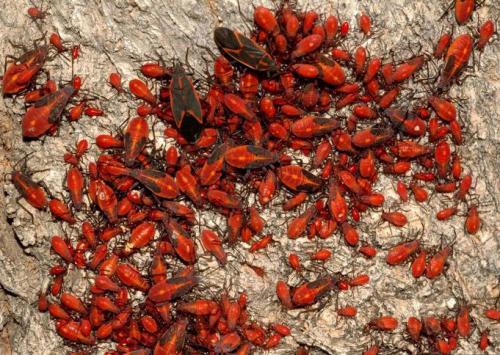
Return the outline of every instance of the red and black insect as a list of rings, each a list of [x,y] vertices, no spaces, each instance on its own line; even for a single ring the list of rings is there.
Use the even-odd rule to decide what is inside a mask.
[[[142,117],[138,117],[131,119],[125,131],[123,136],[124,138],[123,142],[125,150],[125,165],[131,166],[142,152],[147,143],[149,129],[147,121]]]
[[[20,171],[13,171],[11,175],[11,181],[14,185],[20,194],[29,204],[38,209],[45,209],[48,203],[45,190],[38,184],[34,182],[31,178]]]
[[[2,82],[2,92],[4,96],[18,94],[26,90],[33,82],[37,75],[40,71],[48,58],[49,50],[48,46],[44,45],[31,51],[27,52],[20,57],[15,59],[15,62],[8,65],[3,75]]]
[[[240,169],[254,169],[258,168],[275,163],[278,159],[277,155],[263,148],[257,146],[247,145],[242,145],[244,146],[239,146],[228,149],[225,153],[224,158],[227,164]]]
[[[214,40],[222,53],[230,57],[230,58],[251,69],[262,72],[272,72],[277,70],[277,65],[274,59],[260,46],[250,39],[239,33],[227,28],[219,27],[214,30]]]
[[[445,64],[438,82],[438,88],[442,89],[448,86],[451,82],[468,63],[473,47],[473,38],[468,34],[464,34],[457,37],[450,46],[445,56]]]
[[[430,57],[416,51],[408,59],[388,61],[387,56],[373,56],[359,39],[372,35],[372,19],[361,13],[358,20],[361,35],[351,40],[348,19],[340,23],[336,15],[323,16],[314,10],[298,11],[294,2],[285,2],[275,10],[259,6],[254,9],[254,28],[248,36],[224,27],[215,28],[214,39],[221,53],[202,86],[180,63],[145,62],[138,68],[143,78],[129,80],[129,94],[141,100],[121,133],[100,134],[95,140],[100,156],[85,167],[89,143],[82,138],[75,152],[67,152],[63,160],[69,164],[65,185],[70,198],[52,198],[24,172],[14,171],[12,181],[22,197],[39,210],[47,207],[61,223],[79,224],[82,216],[81,235],[53,236],[50,245],[60,261],[50,268],[51,285],[40,293],[38,308],[54,317],[58,334],[70,342],[89,346],[99,342],[115,342],[113,353],[140,354],[169,354],[234,353],[239,355],[276,347],[293,329],[281,324],[262,325],[247,307],[247,294],[232,300],[224,289],[219,296],[205,292],[211,268],[222,273],[233,264],[248,266],[264,284],[271,276],[259,261],[242,260],[250,254],[257,258],[264,250],[271,258],[279,246],[296,246],[285,254],[295,280],[276,282],[276,296],[283,307],[290,310],[315,305],[313,311],[324,306],[319,301],[332,292],[368,285],[372,277],[365,271],[349,278],[318,273],[343,260],[327,239],[341,237],[363,263],[374,263],[378,253],[384,253],[386,265],[398,270],[410,268],[415,283],[425,276],[433,281],[444,273],[453,253],[450,245],[431,252],[424,240],[397,241],[387,252],[374,240],[368,242],[362,219],[367,212],[380,210],[382,220],[394,227],[406,227],[411,221],[403,207],[388,206],[388,195],[377,187],[381,177],[398,179],[397,190],[401,203],[409,201],[409,189],[417,202],[424,204],[430,197],[429,191],[453,194],[436,216],[441,221],[464,216],[465,233],[479,234],[482,222],[473,196],[472,173],[463,172],[460,151],[456,146],[464,143],[468,126],[454,99],[443,92],[456,82],[468,64],[474,47],[481,51],[494,34],[493,21],[484,22],[475,38],[465,33],[454,38],[446,28],[434,52],[434,61],[443,60],[436,83],[430,76]],[[8,66],[4,79],[4,95],[26,94],[27,111],[23,121],[23,135],[31,139],[55,132],[70,99],[85,92],[80,75],[72,75],[71,84],[58,89],[53,79],[40,83],[37,76],[48,57],[48,49],[41,46]],[[410,317],[406,325],[409,337],[400,337],[419,351],[448,353],[457,346],[457,338],[471,335],[471,306],[461,306],[455,315]],[[85,93],[67,113],[76,126],[83,114],[100,120],[105,104],[90,104],[98,98]],[[78,297],[69,292],[66,276],[74,267],[90,275],[92,282]],[[400,324],[394,316],[369,317],[364,331],[393,332]],[[81,52],[78,45],[64,43],[56,32],[50,36],[51,51],[71,55],[73,67]],[[477,3],[456,0],[457,22],[467,23]],[[365,353],[400,351],[388,347],[394,342],[379,337]],[[106,80],[116,92],[123,93],[121,76],[115,71]],[[351,318],[359,316],[355,306],[334,307],[339,316]],[[158,136],[158,125],[165,124],[166,147]],[[287,227],[285,240],[268,229]],[[500,318],[493,307],[484,315],[493,322]],[[120,95],[117,105],[131,96]],[[279,226],[273,217],[286,220]],[[428,96],[419,95],[423,85]],[[308,353],[303,346],[297,353]]]
[[[176,64],[173,69],[171,82],[170,83],[170,103],[173,116],[177,127],[182,135],[190,142],[194,142],[199,136],[203,127],[203,115],[198,94],[191,80],[186,74],[184,70],[180,64]]]
[[[63,112],[65,108],[75,91],[72,85],[68,85],[59,90],[38,100],[33,106],[29,107],[22,121],[22,127],[23,137],[28,138],[38,138],[46,134],[53,129],[58,127]]]

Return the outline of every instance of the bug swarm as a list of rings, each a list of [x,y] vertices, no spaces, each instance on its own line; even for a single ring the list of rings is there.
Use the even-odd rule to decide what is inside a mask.
[[[354,25],[333,15],[301,10],[286,2],[273,9],[260,6],[254,8],[252,33],[243,33],[225,26],[213,29],[213,40],[220,53],[213,58],[212,72],[203,78],[192,77],[186,62],[146,62],[139,67],[140,76],[124,83],[120,72],[109,73],[108,85],[118,95],[132,99],[137,109],[118,131],[79,140],[62,158],[67,166],[64,197],[55,197],[33,178],[27,168],[16,168],[9,177],[22,198],[35,209],[49,211],[55,219],[78,234],[50,236],[50,247],[59,261],[49,268],[50,285],[39,292],[38,311],[49,312],[57,333],[74,349],[72,355],[92,353],[100,342],[110,347],[105,354],[247,354],[274,348],[295,331],[283,323],[268,324],[251,315],[245,290],[212,294],[203,292],[208,286],[198,270],[199,258],[211,258],[213,268],[232,268],[238,252],[247,255],[267,253],[284,237],[291,244],[306,240],[317,248],[309,255],[289,251],[284,263],[297,282],[278,280],[272,289],[284,312],[317,309],[341,292],[370,285],[370,274],[347,275],[325,267],[336,252],[322,243],[336,237],[359,257],[385,259],[388,272],[406,264],[414,280],[443,278],[453,254],[453,242],[443,237],[443,245],[433,249],[418,238],[403,240],[384,251],[364,236],[359,226],[366,214],[380,213],[380,222],[396,230],[408,228],[409,221],[403,206],[411,199],[425,205],[434,193],[446,196],[447,205],[436,213],[436,220],[460,220],[467,234],[474,235],[481,229],[480,207],[471,195],[476,177],[462,167],[460,149],[467,129],[449,89],[459,83],[475,52],[482,51],[495,33],[493,21],[485,21],[475,34],[465,29],[436,38],[434,53],[413,53],[400,61],[371,55],[364,45],[346,46]],[[57,139],[56,132],[67,122],[106,115],[97,98],[87,90],[81,77],[74,74],[67,83],[57,84],[42,70],[47,62],[60,55],[75,63],[81,56],[80,45],[65,43],[55,31],[46,43],[28,51],[7,64],[2,81],[3,96],[24,99],[26,109],[20,123],[24,140]],[[363,354],[376,354],[380,351],[403,351],[384,343],[381,334],[403,329],[404,338],[419,352],[450,354],[477,328],[470,311],[477,308],[492,324],[500,320],[497,306],[482,308],[462,303],[447,315],[415,315],[403,320],[384,313],[361,326],[376,340]],[[289,214],[281,236],[268,234],[265,227],[274,222],[265,216],[272,207]],[[385,192],[375,189],[381,175],[393,180],[400,203],[397,208],[387,206]],[[458,26],[469,22],[476,2],[454,1],[454,15]],[[379,31],[364,12],[356,20],[356,38],[368,39]],[[75,294],[65,282],[69,272],[85,272],[88,286],[83,293]],[[361,311],[350,305],[338,305],[335,312],[341,319],[357,318]],[[266,265],[255,265],[247,259],[237,266],[250,268],[259,279],[267,277]],[[27,12],[34,21],[46,20],[48,13],[34,7]],[[478,348],[484,351],[490,344],[488,329],[483,329]],[[223,225],[205,223],[204,213],[216,214]],[[163,138],[152,134],[158,121],[164,126]],[[91,159],[88,147],[95,143],[100,154]],[[296,354],[309,354],[309,349],[300,346]]]

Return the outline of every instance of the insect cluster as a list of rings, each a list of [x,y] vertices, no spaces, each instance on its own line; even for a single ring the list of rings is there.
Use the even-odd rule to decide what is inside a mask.
[[[143,77],[130,80],[125,90],[119,72],[109,74],[109,83],[119,96],[129,93],[137,100],[136,117],[129,119],[119,132],[92,137],[102,153],[93,161],[83,164],[90,145],[85,138],[77,142],[74,151],[65,154],[67,200],[55,198],[24,171],[15,169],[10,178],[22,197],[36,209],[49,209],[54,218],[79,230],[77,241],[65,236],[52,236],[51,247],[61,260],[49,270],[52,280],[49,290],[41,290],[38,307],[41,312],[49,311],[58,334],[78,349],[72,354],[87,354],[100,342],[116,343],[106,354],[188,354],[221,353],[251,354],[256,348],[271,349],[292,332],[285,324],[263,324],[249,314],[245,291],[232,298],[225,292],[210,296],[203,293],[203,280],[198,276],[197,262],[204,250],[224,268],[231,262],[234,245],[244,243],[250,253],[260,253],[280,238],[263,232],[269,222],[262,213],[281,200],[281,211],[296,211],[296,216],[287,221],[286,236],[290,239],[324,240],[341,237],[347,245],[365,258],[378,258],[377,246],[362,238],[357,227],[366,212],[380,211],[382,221],[400,229],[409,223],[403,211],[384,209],[385,195],[373,189],[381,175],[394,177],[402,205],[411,198],[424,204],[431,193],[446,194],[450,204],[434,217],[440,221],[464,215],[465,232],[476,235],[481,225],[477,204],[470,198],[473,176],[463,172],[458,147],[463,143],[466,123],[460,121],[455,102],[446,94],[469,64],[473,51],[482,51],[495,32],[492,20],[485,22],[477,33],[443,34],[432,54],[417,54],[400,61],[370,55],[364,46],[348,48],[345,43],[351,32],[348,21],[341,23],[335,15],[324,17],[314,11],[300,11],[285,2],[274,10],[261,6],[255,7],[253,32],[246,35],[222,26],[214,30],[214,40],[221,53],[214,58],[213,73],[196,85],[181,63],[148,62],[139,67]],[[79,46],[68,47],[55,32],[49,43],[29,51],[8,65],[3,77],[2,94],[23,96],[27,106],[22,122],[22,135],[27,140],[53,135],[60,127],[63,117],[76,122],[83,116],[104,116],[102,109],[88,105],[97,98],[82,93],[82,80],[77,76],[61,87],[49,78],[42,85],[37,78],[52,55],[69,55],[74,61],[79,58]],[[408,318],[406,336],[418,350],[448,354],[457,348],[459,337],[468,338],[473,329],[469,305],[461,305],[455,316]],[[369,274],[353,276],[320,272],[313,279],[290,285],[285,281],[276,282],[276,296],[285,310],[306,308],[331,295],[370,283]],[[401,241],[387,252],[385,259],[389,267],[409,262],[413,277],[433,279],[442,276],[454,247],[451,243],[432,253],[419,239]],[[90,286],[79,296],[64,288],[65,275],[74,268],[86,273]],[[392,332],[400,322],[388,314],[366,323],[366,331]],[[466,24],[475,8],[475,1],[455,1],[456,22]],[[165,125],[164,136],[176,142],[164,151],[157,148],[164,138],[151,137],[150,123],[159,121]],[[201,224],[198,216],[208,210],[225,218],[225,226],[210,228]],[[361,14],[356,23],[365,38],[377,34],[369,16]],[[300,273],[305,269],[303,255],[288,253],[290,272]],[[320,264],[331,259],[333,250],[320,247],[309,259]],[[340,317],[356,318],[357,308],[347,306],[336,309]],[[483,311],[486,317],[498,323],[500,310],[491,307]],[[47,13],[30,9],[27,13],[37,21],[45,19]],[[376,354],[384,345],[379,341],[363,354]],[[412,94],[420,84],[425,95],[414,99]],[[479,348],[487,348],[489,339],[484,331]],[[248,264],[261,277],[267,270]],[[433,65],[440,66],[434,77],[430,73]],[[308,354],[308,350],[301,346],[296,354]]]

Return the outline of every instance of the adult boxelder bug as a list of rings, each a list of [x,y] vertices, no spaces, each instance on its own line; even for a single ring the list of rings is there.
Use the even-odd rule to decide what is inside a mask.
[[[274,71],[277,69],[277,65],[274,59],[262,48],[253,41],[239,33],[223,27],[217,27],[214,32],[214,39],[221,52],[242,64],[254,70],[265,72]]]
[[[176,64],[173,69],[172,78],[170,85],[170,103],[172,112],[176,125],[180,132],[189,142],[193,142],[198,138],[203,126],[203,116],[200,101],[197,93],[190,78],[186,74],[184,70],[180,64]]]

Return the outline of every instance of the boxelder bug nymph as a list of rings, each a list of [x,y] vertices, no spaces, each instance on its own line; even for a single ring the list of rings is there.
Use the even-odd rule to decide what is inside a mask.
[[[11,176],[11,180],[14,185],[21,195],[24,198],[34,207],[38,209],[44,209],[47,205],[47,201],[46,194],[43,188],[36,183],[28,176],[19,171],[14,171]]]
[[[450,46],[445,57],[445,65],[442,71],[438,84],[438,88],[442,89],[449,85],[451,82],[461,70],[468,62],[473,48],[473,42],[472,37],[468,34],[464,34],[457,37]]]
[[[37,101],[34,105],[28,109],[22,121],[22,125],[23,137],[28,138],[38,138],[47,133],[52,129],[57,126],[61,118],[62,113],[71,97],[75,91],[72,85],[68,85],[52,94],[48,95]]]
[[[2,92],[4,96],[18,94],[22,92],[30,86],[47,59],[49,50],[48,46],[44,45],[34,50],[27,52],[17,59],[15,63],[10,63],[3,75],[2,86]]]

